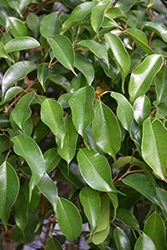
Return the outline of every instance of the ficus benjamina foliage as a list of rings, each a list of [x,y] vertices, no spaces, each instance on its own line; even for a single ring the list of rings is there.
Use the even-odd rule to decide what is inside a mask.
[[[167,250],[166,236],[167,218],[167,90],[167,71],[166,67],[167,51],[167,33],[166,12],[167,2],[159,0],[63,0],[32,0],[6,1],[0,0],[0,75],[1,79],[0,98],[0,243],[0,249],[23,249],[28,243],[33,249],[60,250],[64,249],[139,250]]]

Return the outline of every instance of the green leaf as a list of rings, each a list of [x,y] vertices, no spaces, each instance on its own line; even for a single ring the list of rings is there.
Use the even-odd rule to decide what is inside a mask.
[[[33,101],[35,96],[35,92],[34,91],[25,95],[21,98],[20,98],[15,107],[12,111],[12,118],[13,120],[24,133],[25,125],[26,121],[29,119],[32,113],[30,106],[32,102]]]
[[[46,38],[50,38],[54,37],[54,35],[59,33],[61,30],[62,25],[59,19],[59,16],[57,12],[52,12],[54,13],[51,13],[45,16],[42,20],[40,24],[40,32],[42,36]]]
[[[119,127],[118,122],[114,114],[106,105],[101,102],[99,102],[95,110],[95,117],[93,121],[93,128],[92,126],[93,133],[93,137],[96,143],[101,150],[110,155],[115,159],[115,154],[119,151],[121,142],[121,132]]]
[[[7,102],[11,100],[15,97],[20,93],[24,91],[23,90],[21,87],[17,86],[16,87],[12,87],[6,91],[3,101],[3,103]]]
[[[106,228],[104,230],[97,232],[94,233],[92,237],[92,242],[96,245],[98,245],[105,241],[108,235],[109,235],[110,229],[110,224],[108,224]]]
[[[120,0],[120,1],[116,3],[115,7],[119,8],[124,11],[126,12],[131,9],[132,6],[136,4],[139,0],[127,0],[129,1]]]
[[[56,140],[58,148],[58,153],[62,158],[66,160],[68,164],[69,164],[74,157],[76,152],[76,148],[78,136],[78,134],[76,130],[72,121],[72,120],[71,116],[67,115],[66,115],[65,119],[65,123],[66,133],[64,138],[63,147],[61,147],[61,141],[58,136],[56,139]]]
[[[149,200],[153,203],[160,205],[159,204],[159,203],[156,196],[156,191],[155,187],[151,181],[149,177],[143,174],[137,173],[133,173],[127,176],[122,180],[126,185],[131,187],[138,191],[138,192],[142,194]]]
[[[0,196],[0,208],[1,206],[0,213],[0,218],[2,221],[6,230],[7,230],[7,222],[9,218],[12,206],[13,206],[17,198],[19,191],[19,180],[15,171],[11,165],[7,162],[4,162],[0,167],[0,191],[1,189]]]
[[[157,249],[154,244],[150,237],[144,233],[138,238],[138,240],[136,242],[134,250],[151,250],[149,249],[153,250],[157,250]]]
[[[9,115],[5,114],[0,114],[0,125],[1,129],[5,128],[9,128],[11,126],[10,122]]]
[[[24,79],[27,74],[36,69],[37,65],[32,62],[28,61],[19,61],[13,65],[6,71],[4,76],[2,80],[2,95],[3,97],[6,92],[13,84],[22,79]]]
[[[45,84],[46,81],[49,75],[49,69],[47,64],[43,63],[39,65],[37,73],[38,79],[44,91],[46,91]]]
[[[162,219],[159,215],[158,213],[154,212],[154,213],[150,215],[145,224],[144,229],[144,233],[151,238],[151,239],[155,245],[156,249],[158,250],[162,249],[166,249],[166,232],[164,223]]]
[[[133,208],[137,202],[141,197],[141,194],[134,189],[130,188],[126,186],[126,187],[121,188],[120,192],[121,191],[124,195],[120,194],[118,194],[119,202],[119,207],[122,208],[129,210]]]
[[[37,33],[38,35],[39,26],[40,22],[40,18],[34,13],[33,12],[29,12],[29,13],[26,19],[26,24],[30,30],[34,32],[36,36]]]
[[[94,79],[95,75],[94,69],[91,62],[85,57],[81,55],[76,54],[75,57],[75,66],[85,77],[87,81],[88,85],[91,85]]]
[[[129,72],[130,68],[130,58],[128,52],[126,50],[124,45],[119,37],[114,34],[110,33],[106,33],[108,34],[105,34],[105,39],[112,51],[115,59],[119,66],[121,72],[122,80],[122,89],[124,93],[124,83],[125,79]]]
[[[41,108],[41,119],[51,130],[55,135],[56,136],[60,138],[61,142],[61,147],[63,147],[63,143],[65,135],[65,123],[63,117],[63,109],[62,107],[57,101],[49,99],[47,99],[42,103]]]
[[[115,92],[111,92],[111,97],[113,97],[118,103],[117,112],[117,116],[120,121],[121,121],[122,125],[126,130],[130,131],[130,128],[133,120],[134,114],[133,108],[127,99],[122,94]]]
[[[2,154],[4,152],[9,149],[9,140],[5,135],[4,137],[1,133],[0,140],[0,154]]]
[[[150,115],[151,111],[151,103],[148,97],[144,95],[143,95],[139,97],[135,100],[135,101],[133,105],[134,113],[134,118],[139,125],[141,126],[145,119]]]
[[[112,167],[113,167],[117,170],[123,166],[127,164],[130,164],[131,163],[136,166],[145,166],[143,167],[147,166],[145,163],[139,160],[134,157],[130,156],[123,156],[125,157],[120,158],[116,161],[113,163]]]
[[[113,8],[109,8],[106,13],[105,16],[106,17],[112,20],[112,19],[121,18],[128,19],[128,18],[125,12],[121,9],[116,7],[111,7]]]
[[[55,237],[53,237],[49,238],[49,239],[46,243],[46,250],[54,250],[52,249],[57,250],[63,250],[62,246],[61,245],[57,240]]]
[[[136,28],[128,28],[127,30],[126,28],[125,34],[127,34],[141,47],[144,51],[145,52],[149,55],[151,55],[155,53],[150,47],[149,47],[147,38],[144,32]]]
[[[87,48],[89,50],[97,57],[105,60],[109,68],[108,55],[107,50],[100,44],[92,40],[83,40],[78,43],[76,44],[79,46]]]
[[[97,3],[98,2],[86,2],[84,3],[83,3],[77,6],[72,12],[69,17],[64,23],[62,27],[62,32],[60,33],[64,33],[67,30],[72,26],[82,21],[88,16],[92,9]]]
[[[56,214],[59,226],[62,232],[67,238],[69,240],[73,242],[76,238],[78,238],[82,230],[82,220],[79,212],[75,205],[69,201],[63,198],[58,197],[56,206],[57,210]]]
[[[167,29],[163,24],[154,22],[149,22],[145,24],[144,27],[146,29],[148,29],[154,32],[160,36],[166,43],[167,41]]]
[[[30,201],[32,196],[32,192],[35,186],[38,184],[42,177],[44,173],[45,169],[45,164],[43,156],[41,151],[39,147],[34,140],[26,135],[17,135],[11,139],[14,144],[14,149],[15,153],[19,155],[24,158],[27,163],[31,169],[32,175],[29,186],[30,190],[30,194],[29,201]]]
[[[156,55],[151,55],[145,58],[145,59],[138,67],[134,69],[131,75],[130,80],[129,89],[130,99],[132,103],[140,96],[145,94],[147,92],[151,85],[153,79],[158,72],[161,68],[163,64],[163,59],[161,55],[160,55],[154,54]]]
[[[54,170],[59,162],[61,157],[59,156],[57,152],[57,148],[51,148],[47,150],[44,154],[45,166],[45,170],[47,174],[48,172],[48,174],[53,170]]]
[[[166,82],[167,78],[167,72],[166,65],[163,65],[163,66],[160,71],[159,71],[155,77],[154,81],[156,89],[156,99],[159,104],[167,95],[167,86]]]
[[[114,188],[111,176],[111,172],[108,161],[107,160],[103,155],[101,155],[94,150],[92,149],[88,150],[87,148],[82,148],[84,149],[80,149],[77,155],[77,159],[81,173],[84,179],[88,184],[88,185],[94,189],[101,191],[108,192],[112,191],[116,192],[116,189]]]
[[[76,74],[74,70],[74,52],[72,44],[70,40],[65,36],[57,34],[52,38],[48,38],[48,41],[50,45],[54,55],[61,64],[66,68],[70,70],[76,75]]]
[[[1,42],[0,45],[0,58],[4,58],[8,59],[13,62],[12,58],[8,55],[3,44]]]
[[[166,219],[167,219],[167,191],[161,188],[158,188],[157,186],[156,190],[157,198],[161,206],[161,209],[163,214]]]
[[[114,216],[113,220],[115,220],[117,209],[119,205],[118,200],[117,193],[112,192],[108,192],[108,194],[114,208]]]
[[[167,149],[166,141],[167,139],[167,130],[164,126],[161,121],[156,119],[152,122],[151,122],[150,118],[149,118],[144,121],[143,126],[142,148],[142,154],[143,158],[160,178],[164,180],[166,171],[167,155],[166,153]]]
[[[70,92],[71,90],[71,85],[69,81],[68,81],[66,77],[61,74],[49,74],[48,79],[64,89],[66,92]],[[63,98],[64,95],[61,95],[60,98]]]
[[[94,231],[100,219],[101,215],[101,210],[100,212],[101,204],[101,203],[99,195],[97,192],[89,187],[84,187],[80,192],[79,196],[81,203],[84,208],[84,213],[85,213],[87,217],[91,227],[91,231]]]
[[[52,205],[55,213],[56,213],[56,203],[58,195],[58,191],[56,185],[53,181],[49,176],[47,173],[44,173],[43,177],[42,178],[38,184],[37,186],[42,194],[45,196]]]
[[[22,19],[23,17],[20,11],[19,6],[19,2],[15,0],[7,0],[7,2],[11,8],[15,10],[19,15]]]
[[[150,8],[153,4],[154,6],[154,0],[151,0],[147,6],[147,8]]]
[[[87,147],[86,137],[86,133],[85,131],[88,126],[92,123],[94,116],[93,103],[95,94],[94,89],[93,87],[89,86],[81,88],[80,89],[76,91],[70,99],[69,102],[72,112],[72,119],[75,127],[78,132],[84,139],[84,141]]]
[[[111,5],[111,1],[109,0],[104,0],[100,2],[92,9],[91,14],[91,23],[92,27],[97,34],[98,32],[98,31],[100,28],[103,22],[104,18],[104,16],[107,11]]]
[[[10,21],[11,31],[11,32],[14,37],[27,36],[29,35],[29,32],[25,24],[19,19],[15,17],[8,17],[9,21]]]
[[[6,43],[4,47],[7,53],[13,52],[16,51],[25,50],[38,47],[40,46],[39,42],[35,39],[31,37],[27,36],[19,36],[21,37],[17,37],[11,40],[7,43]]]
[[[124,230],[118,227],[116,227],[113,232],[114,239],[118,250],[129,250],[131,249],[129,239],[125,232],[123,231]]]

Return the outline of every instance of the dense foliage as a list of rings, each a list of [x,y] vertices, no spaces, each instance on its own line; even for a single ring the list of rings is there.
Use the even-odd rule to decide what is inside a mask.
[[[12,246],[22,250],[24,245],[39,240],[37,244],[43,249],[51,250],[58,249],[85,249],[83,238],[87,243],[87,248],[92,249],[131,250],[163,250],[167,249],[166,238],[167,214],[167,176],[166,172],[167,158],[167,71],[166,66],[167,52],[166,1],[156,0],[122,0],[118,1],[106,0],[62,0],[58,2],[51,0],[0,0],[0,67],[1,71],[0,136],[0,229],[1,240],[0,248],[8,249]]]

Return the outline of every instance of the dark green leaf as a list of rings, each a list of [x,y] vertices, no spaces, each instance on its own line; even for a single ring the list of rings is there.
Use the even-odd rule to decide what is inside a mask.
[[[38,79],[41,85],[44,90],[45,91],[46,91],[45,84],[46,81],[48,77],[49,73],[49,69],[47,64],[42,63],[42,64],[39,65],[37,73]]]
[[[54,250],[52,249],[57,250],[63,250],[62,246],[61,245],[57,240],[55,237],[51,237],[46,243],[46,250]]]
[[[13,62],[12,58],[8,55],[3,44],[1,42],[0,45],[0,58],[4,58],[8,59]]]

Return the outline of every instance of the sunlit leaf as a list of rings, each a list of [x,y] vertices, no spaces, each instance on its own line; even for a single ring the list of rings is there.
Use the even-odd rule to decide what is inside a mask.
[[[154,244],[150,237],[144,233],[137,239],[134,250],[148,250],[152,249],[153,250],[157,250],[157,249]]]
[[[117,249],[122,250],[128,250],[132,249],[130,247],[130,242],[128,237],[124,231],[119,227],[115,227],[114,231],[113,232],[114,239],[117,247]]]
[[[29,32],[25,24],[19,19],[15,17],[8,17],[8,18],[10,22],[11,28],[11,32],[14,37],[27,36],[29,35]]]
[[[166,42],[167,42],[167,29],[164,24],[153,22],[149,22],[145,24],[144,27],[145,28],[150,30],[156,33]]]
[[[8,55],[6,50],[5,49],[4,45],[1,43],[0,44],[0,58],[5,58],[11,60],[9,61],[13,61],[11,57]]]

